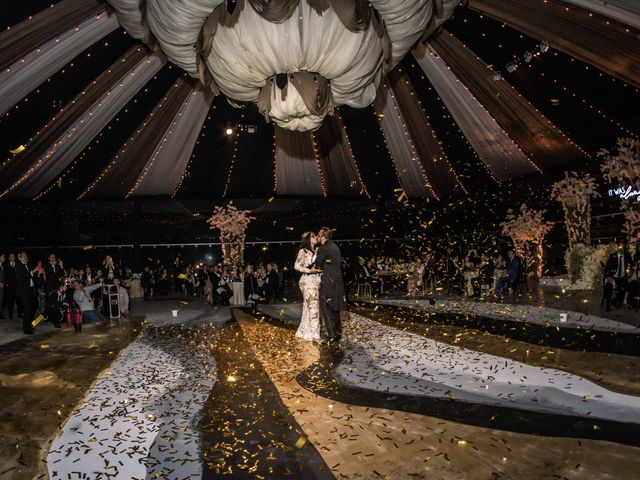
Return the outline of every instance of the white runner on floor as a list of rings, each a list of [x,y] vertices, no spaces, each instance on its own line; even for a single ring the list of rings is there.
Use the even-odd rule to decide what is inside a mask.
[[[437,299],[434,305],[430,305],[428,300],[376,300],[369,302],[376,304],[416,308],[436,313],[453,313],[477,315],[500,320],[508,320],[543,325],[547,325],[570,328],[608,332],[631,333],[640,333],[640,328],[610,319],[576,312],[548,307],[528,305],[461,300],[445,300]],[[567,322],[562,322],[559,316],[563,313],[567,314]]]
[[[349,339],[345,344],[345,360],[338,366],[336,373],[342,381],[362,388],[403,394],[444,398],[471,403],[493,405],[532,411],[602,419],[630,423],[640,423],[640,397],[616,393],[601,387],[579,376],[558,370],[533,366],[505,358],[446,344],[414,334],[405,332],[352,313],[351,318],[343,327]]]

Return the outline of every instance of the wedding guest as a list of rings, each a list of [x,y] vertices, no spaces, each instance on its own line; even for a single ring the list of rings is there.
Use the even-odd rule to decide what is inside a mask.
[[[23,332],[26,334],[34,334],[32,323],[36,310],[36,292],[34,274],[38,274],[43,269],[39,265],[35,269],[31,269],[28,264],[28,257],[27,252],[23,251],[18,254],[19,261],[16,265],[16,288],[15,290],[17,299],[21,302],[23,310]]]
[[[102,284],[96,284],[89,286],[83,288],[81,284],[77,281],[73,283],[74,290],[73,299],[78,306],[82,314],[82,323],[89,323],[106,320],[106,318],[100,311],[96,310],[92,296],[95,291],[100,291]]]
[[[219,304],[228,306],[230,304],[229,300],[233,295],[232,289],[225,278],[221,273],[218,265],[214,265],[210,276],[212,285],[212,292],[214,301]]]
[[[375,295],[380,292],[380,279],[373,277],[363,257],[358,257],[358,264],[355,268],[354,275],[356,282],[363,284],[367,284],[371,286],[372,292]]]
[[[610,311],[612,300],[614,301],[614,306],[620,307],[623,303],[628,284],[628,270],[632,260],[630,255],[623,244],[619,244],[616,252],[612,253],[609,257],[605,266],[604,277],[605,275],[605,290],[604,301],[606,305],[606,311]],[[614,299],[614,291],[616,295]]]
[[[66,297],[67,288],[65,283],[61,282],[56,289],[50,291],[47,296],[47,305],[46,309],[48,321],[52,322],[56,328],[61,328],[61,323],[64,317],[65,312],[70,307]]]
[[[53,253],[48,256],[48,262],[44,266],[45,283],[44,286],[45,293],[48,297],[49,292],[57,289],[59,285],[63,275],[63,270],[60,265],[56,257]]]
[[[251,264],[247,264],[245,268],[244,276],[243,280],[244,284],[244,292],[245,302],[250,305],[254,314],[257,312],[257,305],[260,297],[258,283]]]
[[[129,305],[130,301],[128,292],[122,285],[120,279],[116,277],[113,281],[114,286],[117,288],[118,295],[118,299],[119,311],[122,316],[127,316],[129,313]]]
[[[425,267],[423,263],[421,258],[418,258],[413,266],[412,270],[407,281],[407,291],[409,295],[417,294],[420,287],[422,287],[424,278],[424,271]]]
[[[140,278],[141,282],[141,286],[144,291],[144,299],[147,300],[152,296],[153,279],[152,274],[149,266],[145,266]],[[187,278],[192,274],[187,266]],[[193,294],[189,290],[188,288],[188,294]]]

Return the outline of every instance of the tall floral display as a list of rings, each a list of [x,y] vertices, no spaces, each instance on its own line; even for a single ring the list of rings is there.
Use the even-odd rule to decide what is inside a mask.
[[[598,285],[601,268],[600,263],[606,250],[606,246],[591,247],[591,198],[599,196],[595,179],[588,174],[580,176],[574,172],[565,173],[565,178],[553,184],[551,195],[553,200],[559,201],[563,208],[565,225],[567,230],[569,243],[568,249],[565,255],[565,263],[572,288],[583,289],[593,289]]]
[[[509,210],[504,222],[501,222],[502,232],[512,239],[516,253],[524,258],[527,264],[536,263],[532,267],[531,271],[535,271],[538,278],[542,276],[543,248],[543,242],[544,236],[548,233],[551,228],[551,224],[543,219],[545,211],[529,209],[526,204],[522,204],[518,213]]]
[[[591,197],[599,196],[595,180],[588,173],[580,176],[574,172],[567,172],[563,180],[558,181],[553,184],[551,193],[552,199],[558,201],[563,207],[565,225],[567,230],[570,250],[577,244],[590,245],[591,241],[590,231],[591,227]]]
[[[244,262],[243,256],[246,237],[246,231],[249,224],[255,217],[249,215],[250,211],[244,210],[240,210],[230,202],[225,206],[218,206],[214,208],[214,213],[208,220],[211,229],[215,229],[219,230],[219,235],[222,247],[225,264],[233,266],[241,266]]]
[[[629,138],[619,138],[615,150],[603,150],[598,153],[603,160],[601,170],[606,180],[613,185],[612,192],[619,196],[622,202],[621,207],[625,217],[625,225],[629,241],[640,236],[640,140]]]

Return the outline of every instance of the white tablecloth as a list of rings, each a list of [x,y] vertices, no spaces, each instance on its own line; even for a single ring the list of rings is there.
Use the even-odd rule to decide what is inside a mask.
[[[134,279],[132,280],[131,281],[131,287],[129,293],[130,298],[141,298],[144,296],[144,292],[141,286],[141,280],[139,279]]]
[[[231,304],[236,305],[245,305],[244,290],[244,282],[232,282],[231,286],[232,286],[233,295],[231,299]]]

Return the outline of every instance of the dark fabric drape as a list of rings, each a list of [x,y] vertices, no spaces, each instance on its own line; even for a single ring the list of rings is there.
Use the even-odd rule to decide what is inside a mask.
[[[367,195],[366,189],[362,183],[354,157],[339,113],[336,111],[336,115],[327,117],[320,128],[313,135],[315,140],[320,161],[320,165],[323,175],[327,194],[337,196],[350,196]]]
[[[1,32],[0,33],[0,69],[4,69],[44,43],[80,23],[84,20],[105,10],[105,5],[98,0],[63,0],[38,13],[31,18]]]
[[[290,18],[297,8],[299,4],[299,0],[247,0],[253,9],[269,22],[276,23],[281,23],[287,19]]]
[[[556,165],[585,159],[587,155],[582,151],[541,113],[515,90],[506,80],[498,81],[493,80],[491,70],[487,68],[485,63],[451,34],[447,33],[430,40],[431,45],[453,72],[482,104],[509,135],[529,156],[532,161],[541,169],[550,168]]]
[[[620,23],[575,6],[568,7],[565,3],[558,0],[469,0],[469,7],[506,24],[536,39],[548,41],[551,46],[582,61],[590,64],[619,79],[640,87],[640,32]]]
[[[14,181],[22,176],[49,148],[57,139],[81,117],[84,112],[88,109],[109,90],[130,70],[132,66],[144,59],[148,54],[146,50],[139,46],[134,46],[119,59],[100,75],[58,113],[55,118],[48,121],[46,127],[42,127],[33,139],[29,141],[25,151],[5,161],[0,167],[0,191],[4,190]]]
[[[192,90],[190,82],[181,77],[172,85],[163,98],[153,109],[136,131],[127,141],[125,145],[99,175],[96,183],[82,195],[88,194],[103,197],[124,197],[131,190],[149,159],[172,125],[179,110]]]
[[[406,72],[401,68],[396,68],[387,75],[389,83],[407,128],[419,155],[420,160],[431,185],[438,197],[442,198],[452,193],[457,186],[461,186],[453,169],[430,123],[428,116],[420,104],[412,84]]]
[[[276,193],[283,195],[324,195],[325,192],[314,148],[314,141],[311,132],[294,132],[275,126],[276,168]]]

